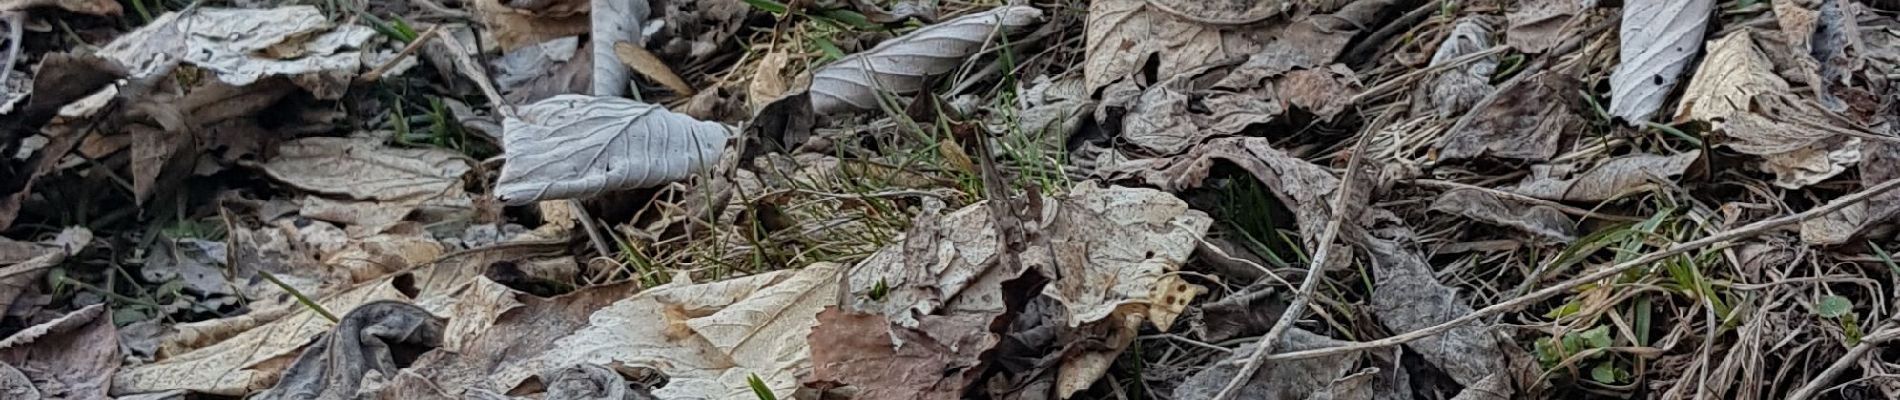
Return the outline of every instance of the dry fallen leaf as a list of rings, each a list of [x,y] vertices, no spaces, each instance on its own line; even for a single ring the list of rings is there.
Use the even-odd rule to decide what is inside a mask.
[[[1458,299],[1457,290],[1440,282],[1431,266],[1417,252],[1403,247],[1402,243],[1418,241],[1412,237],[1388,239],[1368,236],[1365,241],[1367,253],[1371,254],[1374,272],[1379,277],[1371,297],[1372,315],[1393,332],[1407,332],[1422,329],[1473,313],[1473,308]],[[1464,324],[1444,333],[1407,343],[1406,348],[1421,355],[1461,385],[1470,386],[1508,367],[1505,356],[1487,324]]]
[[[1701,155],[1700,149],[1672,155],[1634,154],[1611,158],[1585,171],[1567,171],[1569,166],[1533,166],[1531,175],[1515,187],[1506,190],[1547,200],[1583,202],[1598,202],[1635,194],[1653,186],[1652,180],[1667,180],[1683,174]]]
[[[1532,75],[1515,77],[1501,85],[1494,94],[1474,105],[1471,112],[1463,116],[1438,141],[1440,159],[1449,160],[1488,157],[1529,161],[1547,161],[1558,152],[1564,139],[1583,126],[1584,120],[1574,112],[1572,103],[1581,84],[1561,66],[1537,72]]]
[[[1839,174],[1862,159],[1862,137],[1874,136],[1869,130],[1810,101],[1783,93],[1754,95],[1744,111],[1733,114],[1715,124],[1715,129],[1731,140],[1721,144],[1743,153],[1763,156],[1762,168],[1775,175],[1775,185],[1792,189],[1815,184]]]
[[[1677,118],[1698,120],[1709,122],[1727,118],[1735,113],[1748,111],[1752,97],[1759,94],[1790,93],[1790,85],[1776,74],[1772,62],[1757,48],[1750,30],[1742,29],[1710,43],[1708,55],[1698,68],[1681,100]]]
[[[882,43],[869,50],[843,57],[813,72],[810,88],[812,110],[817,114],[826,115],[857,110],[878,110],[880,98],[886,93],[906,95],[919,91],[930,77],[952,71],[980,51],[990,50],[1004,42],[1001,37],[1021,31],[1042,17],[1042,12],[1036,8],[1024,6],[1004,6],[931,25]]]
[[[784,270],[705,284],[676,283],[654,287],[594,312],[589,325],[552,341],[554,346],[533,361],[501,367],[491,376],[492,384],[508,388],[546,366],[586,363],[615,364],[656,370],[668,377],[667,385],[652,392],[660,399],[744,398],[754,396],[746,378],[755,375],[779,398],[789,398],[798,386],[794,370],[810,363],[810,353],[804,338],[816,323],[817,312],[834,303],[841,265],[819,263],[797,270]]]
[[[642,50],[638,45],[644,43],[642,28],[651,13],[647,1],[591,0],[589,44],[594,60],[600,60],[592,64],[591,89],[587,94],[609,97],[626,96],[630,89],[631,77],[630,63],[617,63],[610,60],[624,60],[629,51]],[[627,51],[619,47],[623,42],[631,46]]]
[[[118,61],[142,76],[155,72],[158,65],[170,60],[178,60],[209,70],[223,82],[235,86],[246,86],[267,77],[286,76],[299,86],[324,99],[340,98],[355,73],[371,59],[363,53],[370,41],[379,37],[374,29],[356,24],[333,25],[315,6],[288,6],[269,9],[234,9],[206,7],[168,13],[135,31],[120,37],[100,50],[99,55]]]
[[[0,365],[16,368],[37,387],[37,392],[48,399],[106,399],[112,375],[120,368],[121,359],[118,336],[104,305],[91,305],[46,323],[27,328],[0,341]]]
[[[1133,0],[1105,0],[1090,2],[1085,39],[1086,58],[1084,66],[1087,90],[1091,93],[1138,72],[1151,58],[1158,59],[1157,75],[1163,77],[1179,76],[1213,62],[1254,54],[1262,45],[1260,32],[1237,25],[1213,25],[1192,21],[1160,8],[1164,5],[1174,9],[1208,9],[1202,3],[1174,0],[1155,1]],[[1292,2],[1273,0],[1253,2],[1247,17],[1265,17],[1279,14],[1291,6]],[[1244,17],[1228,13],[1218,13],[1220,18]]]
[[[17,299],[31,287],[38,283],[48,270],[61,264],[68,257],[77,254],[91,243],[93,236],[91,231],[80,227],[69,227],[52,241],[43,245],[33,245],[11,242],[7,246],[4,259],[0,259],[0,288],[0,310],[11,307]]]
[[[379,140],[358,138],[312,137],[289,142],[278,147],[277,155],[261,167],[266,175],[297,188],[342,199],[304,199],[302,214],[309,217],[357,226],[361,237],[377,233],[424,207],[467,209],[473,207],[471,196],[463,190],[463,176],[473,169],[468,159],[453,151],[440,148],[397,148],[386,146]]]
[[[659,106],[622,98],[561,95],[519,108],[504,121],[506,160],[494,194],[509,205],[520,205],[542,200],[589,197],[613,190],[650,187],[687,178],[707,171],[718,159],[728,137],[733,135],[731,128],[718,123],[701,121],[668,111]]]
[[[1467,111],[1495,89],[1489,82],[1498,64],[1498,56],[1492,55],[1468,63],[1439,75],[1430,85],[1428,98],[1436,115],[1441,118],[1447,118]],[[1430,65],[1438,66],[1457,58],[1492,47],[1492,32],[1490,26],[1481,19],[1465,18],[1460,20],[1434,53]]]
[[[433,348],[441,343],[443,332],[443,321],[416,306],[396,301],[379,301],[362,305],[342,316],[335,327],[302,352],[273,387],[248,397],[257,400],[301,399],[340,399],[357,397],[359,389],[372,380],[389,379],[398,369],[396,352]]]
[[[810,342],[814,371],[807,383],[844,384],[856,389],[858,398],[959,399],[983,370],[977,367],[981,362],[981,354],[995,345],[997,339],[987,331],[990,316],[971,314],[951,316],[925,316],[916,328],[893,327],[885,317],[878,314],[849,312],[833,307],[817,314],[818,324],[811,333]]]
[[[558,38],[587,34],[590,27],[589,2],[584,0],[511,1],[497,0],[475,0],[471,8],[487,29],[487,34],[493,36],[499,47],[505,51]]]
[[[1239,390],[1235,398],[1244,399],[1283,400],[1310,399],[1309,395],[1329,393],[1336,380],[1346,376],[1353,371],[1353,364],[1359,354],[1350,352],[1313,358],[1265,363]],[[1174,399],[1189,400],[1212,399],[1240,370],[1238,363],[1254,352],[1255,342],[1238,346],[1227,360],[1217,362],[1185,379],[1172,393]],[[1343,345],[1343,342],[1296,328],[1287,331],[1275,348],[1279,351],[1294,351]]]
[[[1309,254],[1317,249],[1317,240],[1332,213],[1329,205],[1339,184],[1339,179],[1324,167],[1291,156],[1273,147],[1266,137],[1232,137],[1213,139],[1180,156],[1129,161],[1108,167],[1109,176],[1118,179],[1130,179],[1176,192],[1202,187],[1217,160],[1234,163],[1272,190],[1275,196],[1294,211],[1302,242]]]
[[[1514,49],[1526,53],[1542,53],[1555,46],[1574,33],[1581,24],[1581,16],[1596,5],[1596,0],[1525,0],[1516,2],[1516,8],[1507,14],[1508,26],[1505,37],[1506,43]]]
[[[100,16],[120,16],[123,12],[123,8],[117,1],[83,0],[11,0],[4,2],[0,2],[0,11],[25,11],[33,8],[44,7],[56,7],[72,12]]]
[[[1714,0],[1634,0],[1625,4],[1619,32],[1620,42],[1620,61],[1610,77],[1611,99],[1607,112],[1632,126],[1642,126],[1662,105],[1691,61],[1701,51],[1703,36],[1714,9]]]
[[[692,96],[696,91],[680,77],[663,61],[645,49],[626,42],[621,42],[614,45],[614,52],[620,62],[632,68],[635,72],[654,80],[672,90],[679,96]]]
[[[1485,223],[1510,227],[1548,239],[1566,243],[1577,239],[1575,222],[1557,209],[1542,205],[1526,203],[1480,190],[1459,189],[1445,192],[1432,202],[1430,208],[1435,211],[1453,213]]]
[[[1861,203],[1849,206],[1839,211],[1801,222],[1800,239],[1805,244],[1828,246],[1845,244],[1868,233],[1870,229],[1891,224],[1895,217],[1900,215],[1900,193],[1888,192]],[[1876,185],[1891,179],[1900,178],[1900,144],[1884,142],[1869,142],[1861,149],[1864,158],[1860,166],[1860,184],[1865,185]]]

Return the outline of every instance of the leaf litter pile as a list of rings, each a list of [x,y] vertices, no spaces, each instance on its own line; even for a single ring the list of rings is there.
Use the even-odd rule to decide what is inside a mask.
[[[0,8],[0,88],[0,399],[1135,399],[1900,398],[1899,314],[1900,240],[1900,2],[1877,0],[788,0],[328,0],[324,1],[12,0]]]

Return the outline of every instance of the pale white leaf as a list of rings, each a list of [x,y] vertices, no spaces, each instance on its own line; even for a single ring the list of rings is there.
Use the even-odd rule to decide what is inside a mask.
[[[649,187],[684,179],[711,168],[719,158],[724,143],[732,134],[731,128],[718,123],[702,121],[653,105],[622,98],[561,95],[519,108],[503,122],[505,162],[495,194],[507,204],[520,205],[540,200],[589,197],[612,190]]]
[[[1006,6],[938,23],[885,42],[867,51],[846,56],[820,69],[813,74],[810,90],[813,110],[820,114],[877,109],[880,93],[910,94],[919,91],[930,77],[952,71],[978,52],[1001,44],[1001,36],[1020,31],[1042,17],[1042,11],[1029,6]]]
[[[99,55],[117,61],[141,77],[158,71],[156,67],[168,61],[177,60],[211,71],[221,81],[232,86],[245,86],[267,77],[284,76],[322,98],[339,98],[353,74],[368,62],[362,51],[378,34],[367,26],[351,24],[334,25],[315,6],[289,6],[269,9],[236,9],[207,7],[165,14],[141,28],[118,38],[101,49]]]
[[[1714,0],[1633,0],[1625,3],[1620,28],[1620,62],[1613,71],[1610,82],[1612,93],[1608,113],[1638,127],[1659,109],[1691,61],[1701,50],[1705,30],[1714,8]]]
[[[592,89],[590,93],[597,96],[621,96],[627,94],[631,77],[629,66],[616,62],[615,44],[622,42],[632,43],[637,46],[641,44],[641,25],[649,16],[648,2],[644,0],[593,0],[590,12],[591,24],[590,45],[593,59],[599,61],[592,63]]]

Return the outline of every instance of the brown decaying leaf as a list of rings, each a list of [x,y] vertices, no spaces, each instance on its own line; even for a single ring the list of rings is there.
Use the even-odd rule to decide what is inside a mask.
[[[396,352],[438,346],[443,337],[443,321],[417,306],[395,301],[379,301],[363,305],[342,316],[335,327],[303,351],[272,387],[248,397],[259,400],[302,399],[342,399],[358,396],[358,390],[371,380],[386,380],[397,372]]]
[[[635,72],[654,80],[681,96],[692,96],[696,91],[673,71],[666,63],[643,48],[626,42],[621,42],[614,45],[614,51],[619,61],[632,68]]]
[[[33,245],[7,241],[5,260],[0,260],[0,264],[8,264],[0,267],[0,310],[4,310],[12,306],[17,299],[30,288],[40,282],[47,271],[63,262],[67,257],[75,255],[89,245],[93,238],[91,231],[81,227],[69,227],[54,240],[43,245]]]
[[[1548,239],[1564,242],[1575,241],[1577,235],[1575,222],[1558,210],[1547,206],[1532,204],[1527,204],[1480,190],[1462,189],[1448,191],[1440,195],[1430,206],[1431,210],[1456,214],[1490,224],[1510,227]]]
[[[1448,118],[1468,110],[1494,90],[1489,82],[1499,62],[1497,56],[1490,55],[1452,69],[1440,75],[1430,83],[1428,99],[1435,115],[1441,118]],[[1462,18],[1433,54],[1430,65],[1437,66],[1466,55],[1492,47],[1492,30],[1489,24],[1478,18]]]
[[[118,337],[111,318],[104,305],[92,305],[70,313],[52,321],[22,330],[0,342],[0,365],[10,365],[24,374],[38,389],[39,394],[49,399],[107,399],[111,376],[120,368],[121,359]]]
[[[1238,95],[1217,91],[1194,91],[1186,86],[1192,81],[1186,77],[1179,77],[1151,86],[1138,97],[1124,118],[1121,137],[1127,143],[1158,154],[1177,154],[1194,146],[1209,138],[1237,134],[1250,125],[1268,122],[1282,113],[1282,106],[1278,102],[1261,100],[1254,96]],[[1200,112],[1195,103],[1205,104],[1205,112]]]
[[[1850,243],[1853,239],[1867,235],[1874,228],[1890,224],[1900,213],[1900,193],[1890,192],[1876,197],[1864,203],[1853,205],[1840,211],[1802,222],[1799,235],[1803,243],[1814,245],[1838,245]],[[1859,164],[1861,185],[1876,185],[1892,179],[1900,178],[1900,144],[1878,141],[1866,143],[1861,150],[1863,158]]]
[[[512,50],[558,38],[581,35],[589,32],[591,23],[587,12],[590,6],[588,0],[553,0],[541,2],[511,2],[505,3],[501,0],[477,0],[473,2],[473,10],[503,50]],[[517,8],[510,4],[518,4],[528,8]]]
[[[1712,122],[1749,109],[1751,98],[1759,94],[1790,93],[1790,85],[1775,74],[1774,65],[1756,46],[1751,30],[1743,29],[1716,40],[1711,44],[1707,57],[1699,66],[1680,102],[1677,118]]]
[[[1701,155],[1700,149],[1672,155],[1634,154],[1612,158],[1583,172],[1568,171],[1573,166],[1533,166],[1531,175],[1515,187],[1507,190],[1530,196],[1548,200],[1583,202],[1597,202],[1634,194],[1652,185],[1651,180],[1667,180],[1683,174]]]
[[[1619,32],[1620,42],[1620,62],[1610,76],[1611,99],[1607,112],[1632,126],[1641,126],[1661,107],[1680,77],[1703,46],[1702,38],[1714,10],[1714,0],[1634,0],[1625,4]]]
[[[1438,142],[1440,159],[1448,160],[1487,157],[1531,161],[1546,161],[1557,153],[1564,139],[1584,124],[1584,120],[1576,112],[1573,104],[1579,84],[1562,66],[1543,70],[1528,76],[1517,76],[1502,84],[1496,93],[1474,105],[1471,112],[1460,118]]]
[[[879,110],[880,96],[886,93],[905,95],[919,91],[930,77],[949,72],[963,65],[968,58],[1002,43],[1001,35],[1010,35],[1023,30],[1042,17],[1041,10],[1026,6],[1004,6],[931,25],[882,43],[872,49],[846,56],[815,71],[809,88],[812,110],[821,115],[826,115],[857,110]]]

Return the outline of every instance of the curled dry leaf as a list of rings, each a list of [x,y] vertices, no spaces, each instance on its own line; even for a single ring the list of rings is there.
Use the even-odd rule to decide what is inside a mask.
[[[821,262],[798,270],[784,270],[705,284],[675,283],[652,288],[594,312],[589,325],[553,341],[553,346],[532,362],[503,366],[490,376],[491,385],[512,386],[537,371],[529,366],[583,363],[615,364],[656,370],[668,377],[667,385],[652,392],[660,399],[749,398],[754,396],[747,378],[755,375],[779,398],[790,398],[797,385],[794,369],[810,362],[810,349],[803,339],[817,322],[818,311],[834,304],[841,266]]]
[[[589,0],[539,0],[517,1],[495,0],[477,0],[472,3],[474,11],[501,48],[505,51],[558,38],[581,35],[589,32],[591,26],[588,12],[590,7]]]
[[[1317,249],[1317,241],[1332,213],[1329,205],[1340,180],[1324,167],[1294,157],[1272,147],[1267,137],[1232,137],[1213,139],[1180,156],[1129,161],[1105,167],[1110,177],[1117,179],[1130,179],[1174,192],[1202,187],[1217,161],[1226,161],[1237,165],[1269,188],[1282,203],[1288,205],[1296,216],[1298,228],[1308,255]]]
[[[1610,77],[1611,99],[1607,112],[1633,126],[1641,126],[1660,108],[1691,61],[1701,50],[1704,33],[1714,10],[1714,0],[1635,0],[1624,5],[1620,30],[1620,61]]]
[[[1752,96],[1747,112],[1734,113],[1714,127],[1731,140],[1722,144],[1743,153],[1763,156],[1762,169],[1775,175],[1775,185],[1787,188],[1800,188],[1817,183],[1837,175],[1859,162],[1862,157],[1862,136],[1873,136],[1867,129],[1812,102],[1783,93]]]
[[[1209,9],[1189,1],[1103,0],[1091,2],[1086,23],[1084,72],[1088,91],[1092,93],[1138,72],[1152,58],[1158,58],[1157,76],[1166,77],[1178,76],[1216,61],[1250,55],[1260,50],[1262,42],[1258,31],[1241,26],[1211,25],[1193,21],[1155,6],[1161,3],[1170,4],[1172,9]],[[1284,12],[1293,2],[1279,0],[1257,1],[1248,10],[1269,16]]]
[[[1178,154],[1210,138],[1237,134],[1252,124],[1268,122],[1283,112],[1282,106],[1276,102],[1259,100],[1251,96],[1222,92],[1193,91],[1185,87],[1191,80],[1181,77],[1148,87],[1134,103],[1123,120],[1121,138],[1130,144],[1157,154]]]
[[[0,341],[0,366],[11,366],[28,379],[40,395],[48,399],[107,399],[111,377],[120,367],[121,359],[117,332],[104,305],[92,305],[62,316],[55,320],[27,328]]]
[[[878,110],[881,96],[885,93],[905,95],[920,91],[930,77],[949,72],[964,64],[968,58],[1002,43],[1001,36],[1013,34],[1026,28],[1042,17],[1042,11],[1026,6],[1005,6],[931,25],[882,43],[872,49],[844,57],[815,71],[810,85],[811,105],[814,112],[825,115],[856,110]]]
[[[1533,166],[1531,175],[1510,191],[1547,200],[1583,202],[1598,202],[1638,193],[1651,186],[1652,180],[1667,180],[1683,174],[1701,155],[1700,149],[1673,155],[1634,154],[1609,159],[1585,171],[1572,173],[1573,166],[1565,165],[1555,166],[1541,165]]]
[[[355,397],[368,380],[392,378],[399,367],[396,363],[397,352],[421,350],[436,347],[443,338],[443,321],[417,306],[395,301],[378,301],[360,306],[341,317],[337,325],[299,355],[273,387],[249,397],[260,400],[301,399],[338,399]]]
[[[1772,62],[1755,44],[1751,30],[1742,29],[1710,43],[1708,56],[1699,66],[1687,88],[1679,107],[1678,118],[1712,122],[1749,109],[1750,99],[1759,94],[1789,93],[1790,85],[1776,74]]]
[[[614,45],[614,52],[620,62],[631,68],[636,72],[665,86],[680,96],[690,96],[695,93],[694,89],[680,77],[663,61],[645,49],[627,42],[619,42]]]
[[[1575,92],[1582,85],[1562,67],[1543,70],[1528,76],[1517,76],[1502,84],[1495,93],[1480,101],[1438,140],[1439,158],[1447,160],[1486,157],[1531,161],[1547,161],[1558,152],[1563,140],[1585,123],[1574,111]]]
[[[506,158],[495,194],[507,204],[520,205],[541,200],[588,197],[614,190],[650,187],[687,178],[706,171],[717,161],[728,137],[733,135],[731,128],[718,123],[701,121],[668,111],[659,106],[622,98],[561,95],[519,108],[504,121]]]
[[[1577,238],[1575,222],[1558,210],[1548,206],[1527,203],[1496,195],[1492,193],[1473,189],[1458,189],[1442,193],[1430,206],[1431,210],[1456,214],[1485,223],[1510,227],[1548,239],[1569,243]]]

